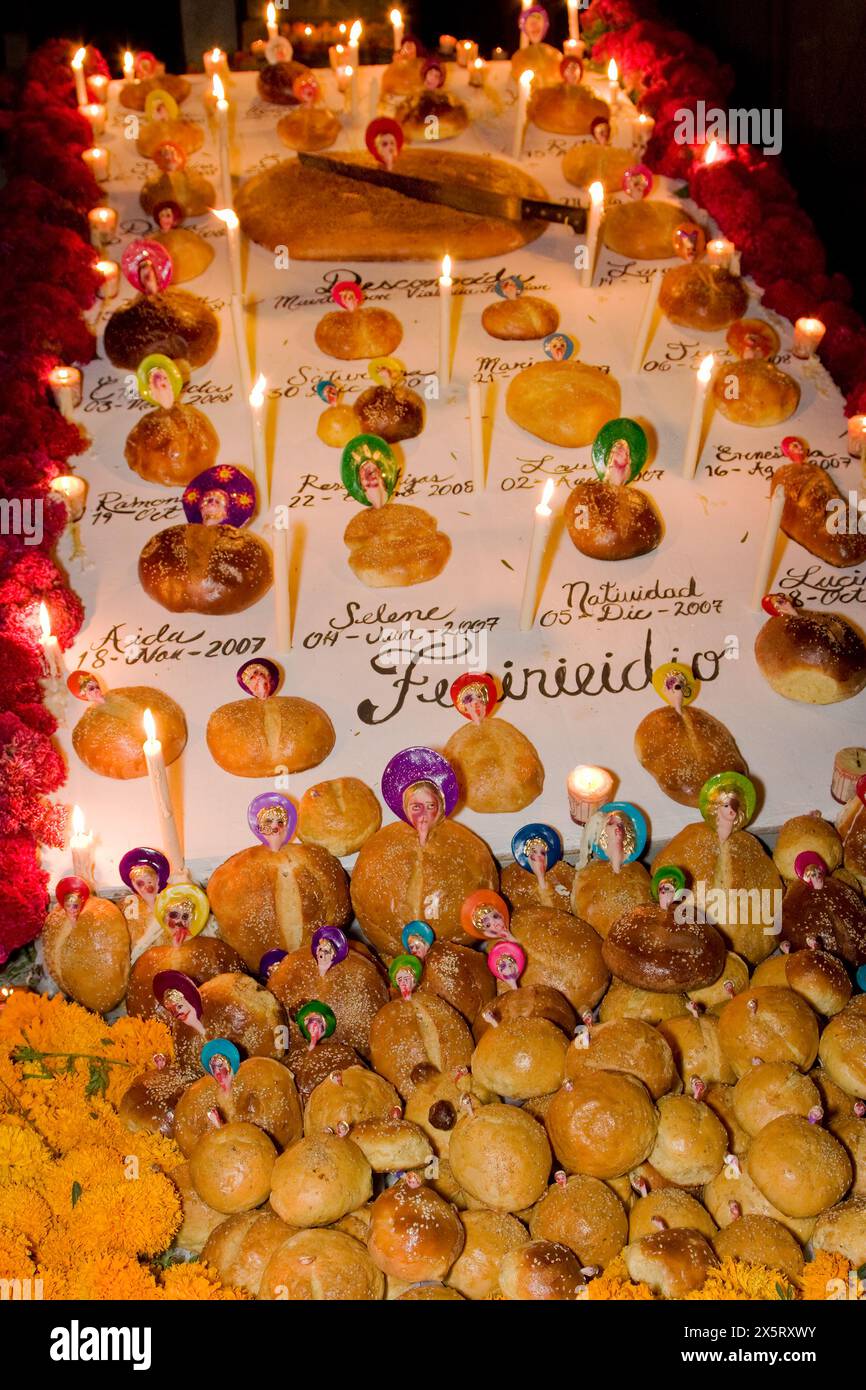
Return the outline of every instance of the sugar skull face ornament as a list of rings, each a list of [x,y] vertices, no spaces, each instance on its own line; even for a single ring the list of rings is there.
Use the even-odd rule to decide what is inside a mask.
[[[292,802],[280,793],[263,793],[253,798],[248,808],[247,817],[249,827],[258,840],[270,850],[277,851],[290,841],[295,831],[297,820],[297,812]]]
[[[724,844],[734,832],[741,830],[753,817],[756,806],[756,795],[754,786],[748,778],[733,772],[722,772],[709,779],[702,788],[699,795],[699,809],[706,822],[716,829],[720,844]]]
[[[458,800],[458,786],[455,774],[449,763],[439,754],[428,748],[414,747],[399,752],[386,766],[382,779],[383,797],[393,813],[405,821],[417,831],[422,847],[441,820],[453,812]]]
[[[156,898],[154,905],[154,915],[170,938],[173,945],[178,946],[201,932],[207,923],[210,914],[209,901],[204,891],[195,885],[186,883],[176,883],[163,889]]]

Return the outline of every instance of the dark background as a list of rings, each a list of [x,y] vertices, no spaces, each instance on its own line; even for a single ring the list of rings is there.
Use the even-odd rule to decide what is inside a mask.
[[[720,61],[731,63],[737,75],[734,106],[783,108],[782,158],[828,249],[830,268],[844,271],[854,283],[858,308],[866,314],[866,265],[861,251],[866,225],[866,102],[863,73],[866,56],[866,6],[859,0],[713,0],[657,0],[659,13],[712,49]],[[170,0],[136,5],[117,0],[81,0],[73,6],[37,2],[6,9],[3,24],[7,65],[21,63],[27,50],[47,37],[66,35],[95,42],[112,62],[125,45],[150,48],[176,72],[187,67],[185,49],[196,66],[204,47],[217,43],[228,49],[250,41],[257,31],[256,17],[263,16],[266,0]],[[408,28],[433,47],[442,31],[477,39],[485,55],[498,43],[511,50],[516,44],[519,0],[398,0]],[[394,0],[293,0],[280,17],[316,20],[358,17],[385,20]],[[566,33],[565,0],[548,0],[552,41],[559,43]]]

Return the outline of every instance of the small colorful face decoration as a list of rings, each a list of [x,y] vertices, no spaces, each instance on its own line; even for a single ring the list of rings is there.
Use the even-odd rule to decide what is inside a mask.
[[[119,865],[119,871],[122,881],[152,910],[159,893],[167,887],[170,871],[170,866],[166,856],[159,851],[148,847],[137,847],[124,854]]]
[[[732,833],[739,830],[753,818],[756,805],[756,795],[754,786],[748,778],[733,772],[722,772],[709,779],[699,792],[699,809],[706,822],[715,827],[720,842],[724,843]]]
[[[540,823],[530,823],[517,831],[512,840],[511,849],[515,860],[524,869],[535,874],[540,886],[544,887],[546,873],[560,861],[563,854],[561,840],[558,834],[551,826]]]
[[[271,974],[279,965],[289,952],[279,948],[276,948],[265,953],[262,957],[259,963],[258,972],[260,978],[266,985]]]
[[[256,486],[248,475],[232,465],[223,464],[206,469],[190,482],[182,495],[182,505],[188,523],[209,526],[226,525],[238,528],[248,524],[256,511]]]
[[[364,292],[359,282],[346,280],[335,283],[330,292],[332,301],[345,310],[352,312],[360,307],[364,299]]]
[[[583,74],[583,64],[578,58],[571,56],[565,56],[560,63],[560,74],[565,84],[569,86],[578,86],[582,80]]]
[[[223,1094],[229,1094],[234,1076],[240,1065],[240,1054],[235,1044],[227,1038],[217,1038],[207,1042],[201,1049],[200,1058],[203,1067],[215,1080]]]
[[[435,58],[426,61],[422,67],[422,78],[425,88],[432,91],[440,89],[444,86],[446,73],[442,65]]]
[[[90,672],[83,670],[71,672],[67,679],[67,688],[78,699],[89,704],[99,704],[105,700],[105,689],[97,676]]]
[[[489,674],[464,673],[452,683],[450,694],[455,707],[459,713],[472,722],[480,724],[492,713],[498,699],[498,694],[494,680]]]
[[[401,942],[406,953],[423,961],[426,957],[435,941],[435,935],[431,927],[425,922],[416,920],[406,924],[401,933]]]
[[[499,941],[487,952],[487,964],[492,974],[509,989],[516,989],[526,966],[526,955],[524,950],[515,940]]]
[[[729,328],[726,335],[726,342],[733,355],[742,360],[770,359],[779,351],[780,339],[770,324],[763,320],[752,318],[736,320]]]
[[[58,903],[72,922],[77,920],[90,895],[90,888],[84,880],[76,876],[69,876],[60,880],[56,886],[55,893]]]
[[[696,698],[701,684],[693,675],[689,667],[681,663],[669,662],[657,668],[653,673],[652,681],[653,687],[659,696],[679,713]]]
[[[282,62],[291,62],[293,55],[293,48],[289,40],[281,35],[277,35],[267,41],[264,51],[266,60],[271,65]]]
[[[201,888],[187,883],[178,883],[165,887],[158,895],[154,904],[154,916],[169,936],[173,945],[178,946],[201,932],[207,923],[210,911],[208,898]]]
[[[799,610],[793,598],[785,594],[776,592],[764,596],[762,600],[762,609],[772,617],[798,617]]]
[[[405,140],[403,129],[397,121],[389,117],[377,117],[367,125],[365,136],[365,144],[371,155],[388,171],[392,169],[402,150]]]
[[[244,663],[236,673],[237,682],[244,691],[259,700],[269,699],[275,694],[279,686],[281,674],[275,663],[265,658],[256,658]]]
[[[141,361],[136,374],[137,385],[140,397],[149,404],[169,410],[174,406],[183,388],[183,378],[175,362],[164,354],[150,354]]]
[[[623,485],[637,477],[646,464],[649,448],[646,433],[636,421],[625,417],[607,422],[597,434],[592,447],[592,462],[600,481],[616,486]]]
[[[334,1033],[336,1026],[336,1018],[330,1007],[319,1000],[312,1000],[300,1009],[295,1017],[295,1021],[308,1045],[308,1051],[312,1052],[318,1043],[324,1038],[329,1037]]]
[[[678,893],[685,889],[686,881],[683,871],[677,866],[663,866],[654,873],[651,882],[651,892],[654,899],[662,909],[666,910],[672,907]]]
[[[293,93],[299,103],[305,106],[311,106],[321,100],[321,89],[317,80],[311,73],[304,73],[295,79],[292,88]]]
[[[164,233],[169,231],[181,225],[185,217],[184,209],[176,200],[163,200],[153,207],[153,216],[159,230]]]
[[[823,889],[828,872],[827,865],[820,855],[813,851],[805,851],[797,855],[794,862],[794,871],[798,878],[814,890]]]
[[[505,300],[516,300],[524,293],[525,287],[523,279],[519,275],[513,274],[497,277],[492,291]]]
[[[375,384],[386,389],[392,389],[400,384],[405,376],[405,364],[399,359],[390,356],[372,359],[368,367],[368,375]]]
[[[418,42],[414,37],[406,36],[402,42],[400,48],[396,57],[404,61],[410,62],[415,60],[419,55],[419,46]]]
[[[148,93],[145,102],[145,116],[147,120],[159,122],[172,120],[176,120],[179,114],[177,102],[166,90],[156,89]]]
[[[324,977],[332,966],[345,960],[349,949],[347,936],[340,928],[326,925],[316,930],[311,937],[311,953],[316,962],[320,976]]]
[[[592,819],[590,835],[594,853],[600,860],[610,862],[614,873],[618,873],[623,865],[640,857],[646,845],[648,834],[646,821],[642,813],[633,804],[625,802],[612,802],[602,806]]]
[[[153,979],[153,991],[156,998],[172,1019],[189,1027],[204,1036],[204,1029],[201,1022],[203,1007],[200,993],[193,980],[184,973],[173,970],[157,972]]]
[[[649,194],[653,185],[653,176],[651,170],[644,164],[638,164],[627,169],[623,175],[622,188],[629,198],[637,201],[646,198]]]
[[[147,80],[157,75],[159,68],[158,61],[150,51],[142,51],[135,54],[134,65],[134,75],[140,80]]]
[[[590,134],[597,144],[604,146],[609,144],[611,136],[611,125],[609,119],[603,116],[599,116],[594,118],[590,125]]]
[[[341,461],[341,480],[349,495],[365,506],[380,508],[388,502],[395,491],[399,477],[399,464],[391,447],[380,437],[372,435],[358,435],[345,446]]]
[[[168,174],[176,173],[184,170],[187,160],[186,151],[177,143],[170,141],[163,141],[155,150],[152,157],[154,162],[161,171]]]
[[[500,895],[490,890],[482,889],[475,892],[465,899],[461,907],[461,925],[467,934],[478,939],[501,940],[510,938],[510,916],[508,906]]]
[[[292,802],[280,793],[271,792],[258,794],[251,802],[247,814],[249,827],[262,844],[275,852],[292,839],[297,823],[297,812]]]
[[[567,361],[573,354],[575,350],[574,340],[568,335],[558,332],[553,332],[544,338],[542,345],[545,353],[548,358],[556,362]]]
[[[172,277],[172,262],[169,253],[160,243],[146,239],[139,239],[130,243],[122,254],[121,263],[123,272],[131,286],[139,293],[149,297],[158,294],[168,286]]]
[[[540,6],[534,5],[522,11],[519,20],[519,25],[529,44],[534,45],[541,44],[547,35],[550,21],[546,10]]]
[[[394,814],[408,823],[417,831],[420,842],[424,846],[431,832],[442,819],[452,813],[458,798],[458,786],[455,774],[449,763],[439,754],[428,748],[414,747],[403,750],[390,760],[383,773],[382,790],[385,801]]]
[[[683,222],[676,227],[672,234],[672,244],[674,252],[678,257],[687,262],[692,262],[698,259],[703,255],[706,244],[706,237],[702,228],[694,222]]]
[[[791,461],[796,464],[804,463],[808,459],[809,447],[805,440],[795,436],[786,436],[781,442],[782,453]]]
[[[337,406],[341,401],[343,394],[343,390],[334,380],[330,379],[323,379],[317,382],[315,388],[316,393],[327,406]]]
[[[401,996],[405,1001],[410,998],[421,978],[423,967],[421,959],[416,954],[403,954],[394,958],[389,967],[389,977],[394,988],[399,990]]]

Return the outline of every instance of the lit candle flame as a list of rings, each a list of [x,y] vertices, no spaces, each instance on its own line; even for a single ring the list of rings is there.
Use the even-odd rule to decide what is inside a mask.
[[[81,70],[83,67],[86,55],[86,49],[81,46],[76,52],[71,62],[72,69]]]
[[[51,622],[47,607],[43,600],[39,606],[39,619],[42,636],[45,639],[51,636]]]
[[[132,76],[134,71],[134,58],[132,52],[126,49],[123,56],[123,69],[124,75],[128,78]]]
[[[536,509],[537,516],[548,517],[551,515],[551,509],[549,505],[554,489],[554,479],[549,477],[545,483],[541,500]]]
[[[607,71],[608,80],[613,83],[619,81],[619,73],[617,64],[615,59],[611,58]]]
[[[349,37],[350,46],[355,47],[359,44],[361,36],[363,31],[363,27],[360,20],[356,20],[352,25],[350,30]]]
[[[351,65],[347,65],[344,69],[344,74],[347,79],[351,79],[353,75],[354,70]]]
[[[402,25],[402,15],[400,9],[394,8],[390,13],[390,21],[393,26],[398,27]]]
[[[261,408],[264,402],[267,380],[261,373],[252,387],[249,397],[249,405],[255,409]]]
[[[313,31],[311,25],[306,25],[304,31],[305,37],[310,37]]]
[[[447,253],[443,258],[442,262],[440,283],[447,284],[451,284],[452,259]]]
[[[146,708],[143,714],[143,725],[148,743],[152,743],[156,741],[156,729],[154,717],[150,709]]]
[[[525,70],[521,75],[519,80],[522,87],[528,92],[534,80],[535,75],[533,70]]]
[[[478,56],[474,61],[474,67],[479,70],[483,65],[483,60]]]
[[[337,56],[342,56],[345,50],[343,44],[337,44],[335,49]]]
[[[712,375],[714,367],[714,354],[710,353],[703,358],[697,373],[698,379],[702,385],[706,385],[709,381]]]
[[[214,209],[214,215],[225,224],[228,229],[235,230],[239,227],[239,220],[234,210],[230,208],[225,209]]]
[[[712,165],[720,159],[721,155],[721,149],[718,141],[714,138],[707,147],[704,155],[703,162],[707,165]]]
[[[225,91],[224,86],[219,74],[214,73],[212,80],[212,93],[214,98],[219,102],[225,101]]]
[[[807,334],[812,334],[825,331],[825,326],[822,321],[816,318],[806,317],[799,321]]]
[[[71,826],[73,834],[77,836],[83,834],[85,830],[85,819],[84,814],[80,806],[75,805],[73,809],[71,820]]]
[[[595,181],[589,185],[589,194],[593,205],[598,206],[602,204],[604,200],[604,185],[599,181]]]
[[[274,3],[268,3],[267,8],[267,24],[272,27],[276,21],[276,9]]]

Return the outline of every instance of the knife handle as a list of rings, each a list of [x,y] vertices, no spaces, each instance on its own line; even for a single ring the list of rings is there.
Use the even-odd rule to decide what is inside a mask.
[[[586,231],[587,212],[585,208],[535,199],[523,199],[522,204],[522,217],[526,220],[539,220],[571,226],[577,233]]]

